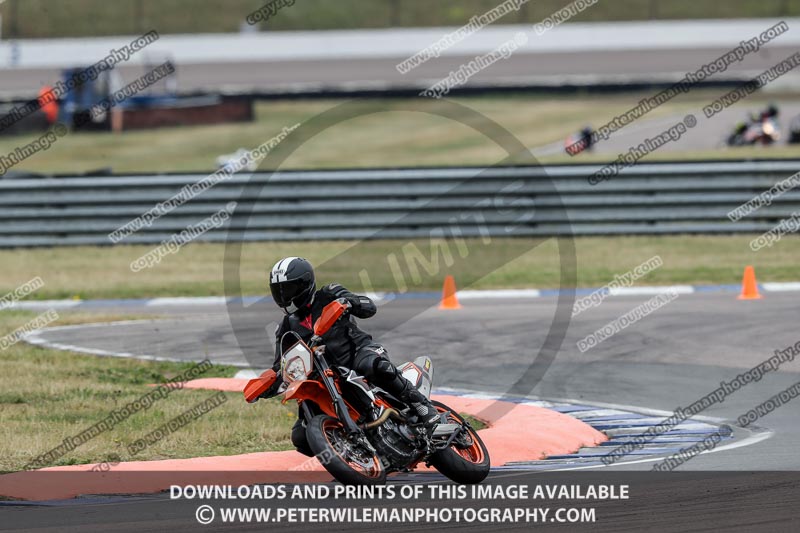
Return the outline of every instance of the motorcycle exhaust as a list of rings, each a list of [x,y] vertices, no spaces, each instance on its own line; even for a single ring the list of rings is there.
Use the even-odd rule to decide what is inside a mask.
[[[393,417],[398,420],[402,421],[403,419],[399,412],[392,408],[387,408],[375,421],[369,422],[363,425],[363,429],[372,429],[381,425],[387,421],[389,417]]]

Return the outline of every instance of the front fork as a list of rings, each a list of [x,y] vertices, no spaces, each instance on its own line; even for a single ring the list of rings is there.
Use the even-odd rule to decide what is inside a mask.
[[[335,385],[334,378],[330,376],[330,368],[322,353],[322,350],[315,350],[313,353],[321,378],[333,401],[333,405],[339,419],[344,425],[349,437],[361,441],[364,434],[351,417],[347,405]]]

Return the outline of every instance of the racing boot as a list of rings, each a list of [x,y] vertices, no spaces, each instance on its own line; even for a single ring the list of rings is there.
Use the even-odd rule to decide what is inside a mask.
[[[409,405],[416,411],[420,419],[425,427],[430,430],[434,429],[440,422],[440,415],[435,406],[407,380],[401,377],[407,384],[402,393],[398,396],[400,400]]]
[[[425,427],[432,430],[440,421],[440,415],[430,401],[411,384],[387,358],[376,358],[374,362],[374,375],[381,387],[415,410]]]

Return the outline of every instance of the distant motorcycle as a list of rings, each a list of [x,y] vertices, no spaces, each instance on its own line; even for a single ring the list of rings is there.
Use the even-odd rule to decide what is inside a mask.
[[[568,154],[573,156],[587,150],[591,151],[594,143],[593,138],[593,131],[591,127],[587,126],[580,131],[566,138],[564,144],[564,149]]]
[[[431,432],[418,419],[414,410],[387,392],[370,384],[348,368],[329,365],[324,356],[325,350],[321,337],[348,311],[347,305],[337,300],[327,305],[314,326],[314,334],[307,345],[295,332],[287,332],[281,340],[282,353],[281,366],[283,385],[273,393],[271,388],[276,382],[276,373],[269,369],[259,378],[250,380],[244,390],[245,399],[251,403],[260,398],[281,395],[283,403],[293,399],[298,402],[307,427],[306,432],[309,446],[327,471],[343,484],[385,484],[387,472],[409,472],[422,463],[430,465],[455,482],[465,484],[481,483],[490,471],[489,454],[480,437],[468,422],[447,406],[437,401],[432,402],[441,415],[440,422]],[[433,367],[430,358],[424,356],[399,367],[404,377],[424,395],[429,396],[432,383]]]
[[[778,123],[779,109],[773,102],[764,109],[756,114],[750,114],[746,122],[740,122],[726,140],[727,146],[750,146],[759,144],[764,145],[770,145],[776,143],[780,138],[780,129]]]
[[[769,145],[779,142],[780,136],[779,128],[775,118],[764,116],[757,120],[750,123],[740,122],[726,140],[726,144],[731,147],[736,146]]]

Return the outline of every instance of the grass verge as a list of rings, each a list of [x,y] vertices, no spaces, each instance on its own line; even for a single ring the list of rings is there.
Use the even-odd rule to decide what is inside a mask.
[[[481,420],[470,415],[463,413],[459,413],[461,417],[465,420],[477,431],[481,430],[487,427],[487,424]]]
[[[247,14],[268,4],[267,0],[206,0],[201,5],[192,0],[118,0],[112,4],[98,0],[73,0],[68,3],[56,3],[45,0],[10,1],[0,5],[0,14],[3,23],[2,34],[21,38],[68,37],[133,34],[156,28],[161,34],[231,32],[241,31]],[[340,0],[333,2],[322,0],[306,0],[287,5],[259,26],[267,31],[462,25],[498,5],[498,0],[454,0],[432,3],[426,0]],[[800,14],[800,8],[796,3],[785,0],[738,0],[734,2],[699,2],[688,0],[617,0],[596,3],[574,18],[575,22],[626,20],[765,17],[791,16]],[[519,9],[504,16],[497,24],[534,24],[569,4],[564,0],[538,0],[521,5]]]
[[[0,375],[0,423],[4,436],[0,441],[0,471],[18,471],[36,457],[60,445],[65,438],[75,436],[107,417],[112,410],[120,408],[154,390],[148,384],[163,383],[187,370],[192,364],[164,362],[149,362],[118,358],[104,358],[43,349],[20,342],[0,353],[3,371]],[[290,429],[296,412],[275,400],[252,405],[245,404],[240,394],[226,393],[227,401],[154,445],[132,456],[126,446],[215,394],[211,391],[175,390],[145,410],[140,411],[52,462],[51,466],[110,461],[117,457],[123,460],[151,460],[290,449]],[[31,312],[3,311],[0,315],[0,335],[6,335],[35,316]],[[204,373],[201,377],[229,377],[235,374],[235,368],[215,365]],[[59,324],[98,321],[97,315],[67,315],[67,319]],[[121,317],[103,317],[111,321]]]
[[[271,139],[283,129],[306,121],[342,103],[336,99],[257,102],[255,122],[187,127],[173,127],[119,133],[71,133],[61,138],[46,151],[38,153],[15,166],[14,170],[59,174],[82,173],[100,168],[111,168],[116,173],[213,171],[217,155],[234,153],[238,148],[254,148]],[[356,167],[388,167],[470,165],[494,165],[508,156],[500,147],[470,127],[429,113],[396,110],[398,106],[408,106],[408,100],[383,100],[374,102],[376,109],[386,110],[336,124],[303,144],[281,166],[285,169],[310,169]],[[514,95],[453,98],[455,102],[464,105],[502,125],[526,146],[533,149],[555,143],[560,146],[566,137],[591,124],[597,127],[634,106],[643,98],[653,96],[657,91],[607,95]],[[724,150],[705,149],[682,151],[665,148],[642,160],[797,157],[797,147],[782,144],[770,147],[748,147]],[[690,111],[702,118],[701,107],[728,91],[697,89],[659,106],[641,119],[641,124],[674,116],[677,121]],[[603,150],[573,158],[557,148],[554,154],[537,158],[542,163],[610,162],[617,157],[617,153]],[[715,118],[721,130],[710,129],[709,135],[722,137],[746,111],[760,108],[778,95],[755,94],[741,105],[737,119]],[[18,147],[33,141],[38,135],[0,136],[0,154],[11,153]],[[777,99],[779,105],[797,101],[796,94]],[[644,139],[632,134],[630,144],[637,144]],[[437,104],[426,103],[429,110],[435,111]]]
[[[488,245],[479,240],[466,240],[469,255],[460,261],[451,242],[449,248],[456,259],[449,267],[440,249],[432,251],[429,241],[409,242],[401,240],[250,243],[243,245],[238,269],[244,295],[267,294],[267,271],[279,258],[287,256],[306,256],[316,267],[320,284],[337,281],[357,292],[364,289],[359,273],[366,268],[373,289],[377,291],[398,291],[398,283],[386,260],[392,254],[399,258],[404,272],[410,272],[403,250],[413,244],[430,264],[414,263],[421,276],[416,280],[405,274],[407,288],[411,291],[439,291],[445,273],[454,274],[460,288],[495,289],[532,288],[557,288],[561,285],[559,251],[555,240],[550,239],[541,244],[532,239],[494,239]],[[150,250],[149,246],[74,247],[35,249],[0,250],[0,294],[6,294],[38,274],[46,284],[26,299],[96,298],[145,298],[163,296],[205,296],[224,295],[223,271],[225,244],[192,243],[152,268],[135,273],[129,269],[130,262]],[[662,258],[664,265],[638,281],[639,285],[692,284],[738,284],[744,265],[754,264],[760,281],[797,281],[800,277],[797,268],[800,258],[797,235],[786,236],[772,247],[753,254],[748,245],[753,236],[678,236],[579,237],[575,239],[578,287],[600,287],[657,254]]]

